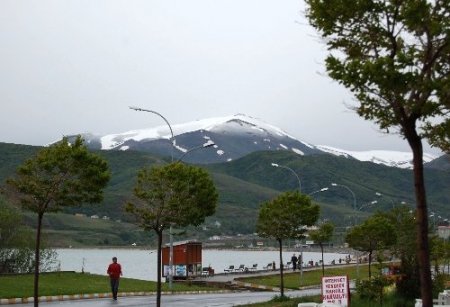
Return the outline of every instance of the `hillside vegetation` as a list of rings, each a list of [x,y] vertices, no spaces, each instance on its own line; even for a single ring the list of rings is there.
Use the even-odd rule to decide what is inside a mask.
[[[299,175],[303,193],[309,194],[328,186],[328,191],[314,193],[311,197],[322,206],[321,218],[331,219],[339,227],[348,226],[372,212],[376,210],[386,210],[403,202],[413,208],[413,194],[412,171],[400,169],[328,155],[320,155],[302,156],[285,151],[273,152],[254,153],[232,162],[202,166],[210,172],[219,192],[219,204],[215,215],[209,217],[204,225],[198,228],[188,228],[182,237],[203,239],[212,235],[227,235],[253,233],[258,210],[261,203],[273,198],[281,191],[298,189],[298,179],[288,170],[271,166],[273,162],[289,167]],[[112,174],[111,181],[105,191],[105,198],[101,204],[69,208],[62,214],[53,214],[46,217],[45,230],[57,246],[72,245],[119,245],[135,243],[146,244],[152,241],[151,236],[142,232],[139,228],[132,224],[133,218],[124,213],[123,206],[131,196],[137,172],[141,167],[170,162],[168,159],[145,153],[129,151],[97,151],[102,156],[108,160]],[[428,199],[431,210],[446,215],[446,206],[450,201],[448,190],[450,183],[450,172],[427,168],[426,173]],[[40,147],[0,143],[0,181],[4,182],[6,178],[13,175],[17,166],[37,151]],[[331,186],[331,182],[347,186],[355,193],[358,208],[365,205],[363,210],[355,212],[353,206],[353,197],[345,187]],[[26,222],[33,225],[34,220],[28,212]],[[74,217],[76,213],[87,214],[86,218]],[[373,206],[366,206],[370,202],[375,200],[379,203]],[[88,219],[93,215],[98,215],[100,219]],[[101,220],[105,215],[111,220]],[[376,192],[382,193],[382,196],[375,196]]]

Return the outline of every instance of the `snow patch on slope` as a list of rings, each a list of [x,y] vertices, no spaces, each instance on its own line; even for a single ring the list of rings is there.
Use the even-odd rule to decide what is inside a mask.
[[[292,148],[292,151],[295,152],[295,153],[303,156],[304,154],[304,152],[296,148]]]
[[[383,164],[389,166],[407,169],[408,168],[412,168],[412,161],[413,157],[412,152],[403,152],[382,150],[360,151],[352,151],[340,149],[324,145],[317,145],[316,147],[321,150],[328,153],[338,156],[342,156],[347,158],[352,157],[360,161],[369,161],[378,164]],[[430,161],[436,158],[436,156],[429,154],[424,153],[423,158],[425,163]]]

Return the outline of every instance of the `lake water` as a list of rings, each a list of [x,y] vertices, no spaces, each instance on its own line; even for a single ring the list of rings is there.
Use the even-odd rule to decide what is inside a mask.
[[[111,263],[111,257],[116,256],[122,267],[124,277],[146,280],[157,281],[157,255],[156,250],[130,249],[56,249],[62,270],[81,272],[82,271],[97,274],[106,275],[107,266]],[[279,267],[279,251],[250,251],[228,250],[218,250],[204,249],[202,252],[202,265],[214,268],[216,273],[221,273],[231,265],[237,267],[241,264],[250,267],[257,262],[259,269],[275,260],[277,267]],[[339,258],[343,259],[349,254],[328,253],[324,253],[324,260],[325,264],[329,264],[334,259],[337,264]],[[312,261],[317,263],[321,258],[321,253],[315,252],[303,252],[304,262]],[[283,252],[283,263],[289,262],[293,252]],[[300,255],[297,251],[296,256]]]

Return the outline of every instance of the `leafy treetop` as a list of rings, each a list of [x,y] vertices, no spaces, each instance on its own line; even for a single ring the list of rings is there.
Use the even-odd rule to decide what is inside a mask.
[[[319,216],[320,209],[318,205],[311,202],[311,198],[309,196],[296,192],[286,192],[281,194],[273,200],[263,203],[260,209],[257,224],[257,231],[260,236],[265,237],[271,237],[278,240],[291,239],[299,239],[304,238],[304,234],[306,231],[306,226],[311,226],[316,222]]]

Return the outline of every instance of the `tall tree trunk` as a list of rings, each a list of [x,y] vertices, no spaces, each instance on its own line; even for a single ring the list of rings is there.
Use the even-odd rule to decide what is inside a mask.
[[[156,303],[157,307],[161,306],[161,275],[162,270],[161,269],[162,263],[161,259],[162,245],[162,235],[163,237],[162,231],[157,231],[158,242],[157,251],[157,288]]]
[[[38,213],[38,222],[36,235],[35,254],[35,259],[34,280],[34,306],[37,307],[39,306],[39,300],[38,302],[39,294],[39,279],[40,257],[40,248],[41,232],[43,213]]]
[[[321,257],[322,263],[322,276],[326,275],[324,273],[324,257],[323,248],[323,244],[321,243],[319,244],[321,249],[321,253],[322,259]]]
[[[371,270],[372,254],[372,250],[370,250],[369,253],[369,264],[368,268],[369,280],[371,277]],[[359,261],[359,260],[360,259],[356,260]]]
[[[280,294],[282,298],[284,295],[284,280],[283,271],[284,273],[283,267],[282,250],[282,240],[280,239],[278,240],[279,244],[279,249],[280,267]]]
[[[424,307],[429,307],[433,306],[432,297],[432,286],[429,251],[428,234],[428,219],[423,165],[423,149],[421,139],[417,134],[415,130],[413,130],[406,136],[413,153],[413,161],[414,181],[416,201],[416,210],[417,242],[417,255],[419,267],[421,296]]]

